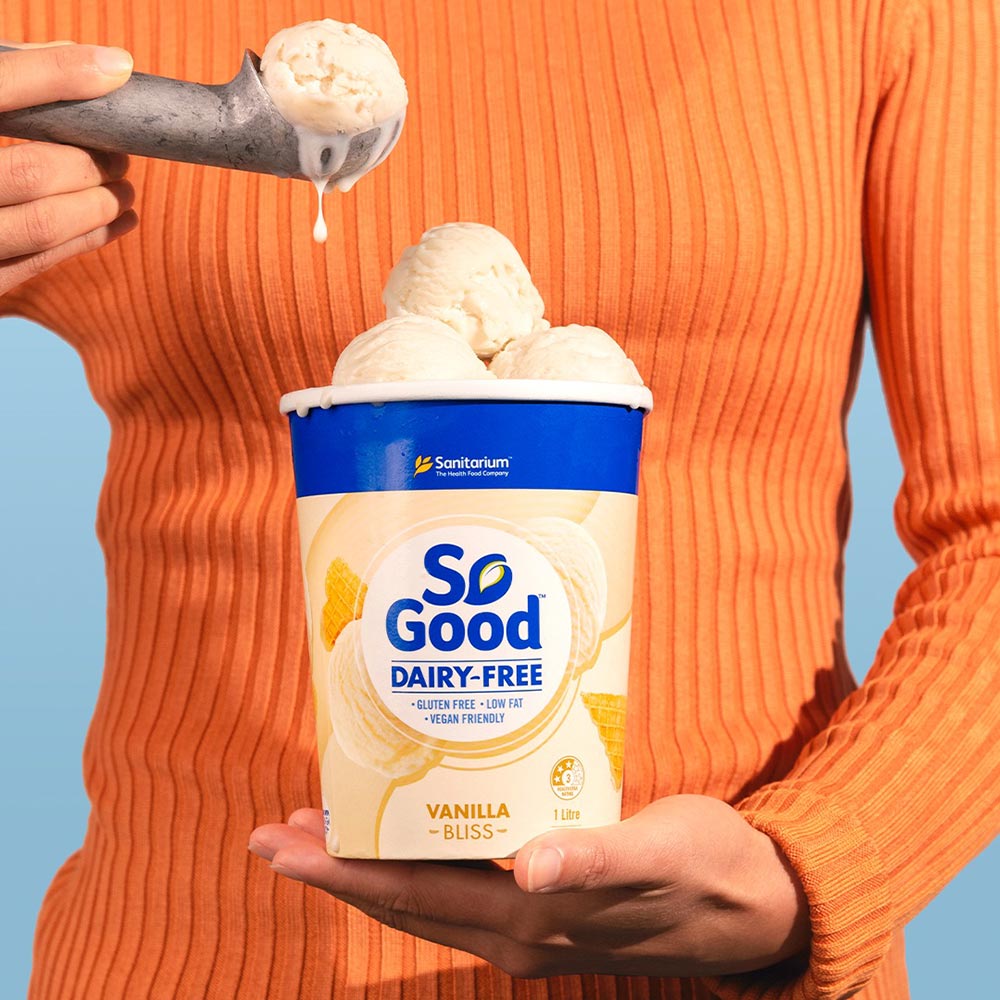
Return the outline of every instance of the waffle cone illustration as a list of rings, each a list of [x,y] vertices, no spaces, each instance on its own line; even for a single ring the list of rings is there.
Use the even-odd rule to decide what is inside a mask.
[[[581,692],[581,699],[597,729],[608,759],[612,778],[616,789],[620,789],[622,784],[624,752],[626,696],[606,693],[588,692]]]
[[[326,575],[325,584],[326,601],[323,608],[321,632],[323,644],[327,651],[332,650],[337,639],[348,623],[360,617],[367,589],[358,576],[354,573],[343,559],[338,557],[331,562]]]

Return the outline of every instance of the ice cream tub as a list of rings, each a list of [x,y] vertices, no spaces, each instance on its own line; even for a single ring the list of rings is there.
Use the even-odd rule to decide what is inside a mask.
[[[653,403],[643,386],[531,380],[459,380],[313,388],[282,396],[281,409],[290,419],[327,851],[334,857],[472,859],[511,857],[528,839],[551,828],[600,826],[620,819],[640,449],[643,419]]]

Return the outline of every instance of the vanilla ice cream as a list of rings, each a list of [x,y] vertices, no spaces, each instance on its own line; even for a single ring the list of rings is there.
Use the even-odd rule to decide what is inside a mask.
[[[607,609],[608,591],[607,577],[601,552],[591,535],[581,525],[562,517],[536,517],[523,522],[527,539],[541,551],[559,571],[569,601],[572,623],[573,644],[571,648],[570,664],[574,677],[583,672],[593,663],[600,644],[601,632]]]
[[[332,384],[338,386],[367,383],[448,379],[487,379],[493,377],[465,340],[449,326],[437,320],[421,316],[401,316],[384,321],[353,339],[340,355],[333,373]]]
[[[392,778],[398,778],[414,773],[440,760],[440,754],[407,738],[388,722],[375,705],[365,686],[366,674],[360,642],[360,622],[353,621],[347,624],[337,639],[330,657],[328,701],[333,732],[345,755],[360,765]]]
[[[604,331],[592,326],[568,325],[535,332],[529,336],[513,341],[494,357],[489,368],[499,378],[573,380],[632,385],[643,385],[643,380],[635,366],[615,340]]]
[[[325,134],[357,134],[393,118],[406,108],[408,99],[406,86],[392,52],[381,38],[355,25],[325,19],[305,22],[279,31],[268,41],[261,58],[262,80],[273,102],[284,117],[294,124]]]
[[[489,358],[509,342],[548,327],[549,323],[543,318],[544,304],[519,254],[509,239],[491,227],[475,223],[461,222],[437,226],[425,232],[417,245],[406,248],[389,276],[383,296],[388,316],[419,315],[432,317],[448,324],[467,341],[480,357]]]
[[[384,160],[399,138],[408,101],[407,89],[397,63],[383,39],[355,25],[326,19],[306,22],[278,31],[267,43],[260,62],[262,82],[277,110],[291,123],[297,133],[300,170],[317,188],[319,203],[313,234],[317,243],[326,241],[327,229],[323,213],[323,196],[330,183],[345,193],[364,175]],[[369,132],[367,144],[356,149],[350,165],[348,159],[356,136]]]

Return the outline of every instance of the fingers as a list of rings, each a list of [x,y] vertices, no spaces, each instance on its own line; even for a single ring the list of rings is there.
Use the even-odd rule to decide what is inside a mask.
[[[603,926],[583,954],[583,964],[574,957],[572,936],[566,930],[578,924],[586,937],[588,915],[580,900],[567,896],[545,898],[525,897],[508,872],[501,869],[462,868],[431,862],[372,861],[331,858],[325,850],[320,811],[303,809],[291,814],[288,824],[266,824],[252,831],[249,850],[268,860],[280,875],[318,887],[389,927],[479,956],[517,977],[528,978],[555,974],[557,964],[560,972],[589,967],[608,930]],[[609,903],[605,899],[597,904],[597,912],[607,912]]]
[[[129,166],[129,158],[123,154],[103,153],[44,143],[24,143],[0,151],[0,294],[77,254],[93,251],[134,229],[139,219],[131,209],[135,199],[134,187],[123,178]]]
[[[287,847],[301,844],[306,847],[322,849],[323,856],[327,857],[323,840],[292,825],[273,823],[263,825],[254,829],[251,834],[248,849],[265,860],[272,861],[277,852]]]
[[[128,181],[120,180],[85,191],[60,194],[23,204],[0,208],[0,259],[6,259],[51,249],[110,223],[133,206],[135,190]]]
[[[543,835],[520,850],[515,861],[515,877],[518,884],[525,892],[542,893],[605,888],[622,884],[622,849],[616,842],[619,838],[614,826],[592,829],[562,831]]]
[[[532,840],[519,851],[515,863],[515,877],[518,885],[526,892],[541,893],[624,888],[650,888],[662,885],[670,878],[671,862],[680,833],[676,824],[671,823],[669,811],[659,804],[668,800],[659,800],[624,822],[603,827],[548,832]]]
[[[281,873],[308,883],[355,905],[390,913],[432,919],[437,922],[502,932],[511,922],[524,898],[508,872],[499,869],[481,870],[432,863],[332,858],[327,854],[322,837],[295,826],[280,824],[268,824],[253,830],[250,849],[276,866]]]
[[[90,99],[104,95],[122,85],[132,72],[132,57],[121,48],[69,44],[27,48],[0,53],[0,112],[63,100]]]
[[[128,157],[40,143],[26,143],[0,150],[0,294],[72,256],[98,248],[134,229],[138,219],[131,210],[135,197],[133,186],[123,179],[129,165]],[[0,113],[55,101],[97,98],[119,87],[132,73],[132,58],[124,49],[53,42],[33,45],[22,43],[13,51],[0,52]]]
[[[138,226],[138,217],[134,211],[129,210],[110,223],[48,250],[5,261],[0,262],[0,295],[55,265],[80,254],[96,250],[125,235]]]
[[[321,810],[304,808],[295,811],[289,817],[289,826],[298,827],[318,839],[325,842],[325,833],[323,817]]]
[[[70,45],[77,44],[72,40],[57,40],[33,43],[27,42],[21,42],[6,40],[0,40],[0,45],[11,48],[24,49],[42,48],[65,45]]]
[[[572,915],[561,911],[578,905],[572,900],[525,899],[508,872],[500,870],[458,869],[436,863],[350,860],[330,858],[314,828],[318,810],[300,810],[290,816],[290,824],[267,824],[252,831],[250,849],[272,862],[272,868],[282,875],[318,887],[389,927],[452,948],[478,955],[514,976],[529,978],[551,974],[552,948],[547,938],[564,939],[565,935],[534,931],[549,925],[567,927]],[[524,905],[561,910],[557,921],[546,921],[544,912],[528,920]],[[313,827],[313,833],[291,824],[292,819]]]
[[[0,208],[37,200],[56,194],[77,192],[123,178],[129,167],[129,158],[126,154],[94,152],[74,147],[37,142],[26,142],[0,151]]]
[[[303,808],[295,811],[289,817],[288,822],[289,826],[296,827],[310,834],[314,837],[325,843],[325,831],[322,811],[315,809]],[[471,869],[490,871],[497,871],[504,870],[492,860],[454,860],[436,862],[439,864]]]

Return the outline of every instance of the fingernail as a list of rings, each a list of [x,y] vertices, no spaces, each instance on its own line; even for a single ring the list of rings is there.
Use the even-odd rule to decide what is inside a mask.
[[[255,842],[251,842],[248,846],[248,851],[254,855],[266,861],[270,861],[266,854],[265,849],[259,844]]]
[[[296,873],[279,864],[271,864],[270,866],[271,870],[286,877],[296,880],[301,881],[301,877]]]
[[[530,856],[528,864],[528,891],[533,892],[543,892],[553,887],[558,881],[562,863],[562,855],[557,849],[549,848],[541,848],[534,851]]]
[[[115,77],[130,73],[133,67],[133,59],[127,51],[116,47],[95,47],[94,60],[97,67],[104,75]]]

